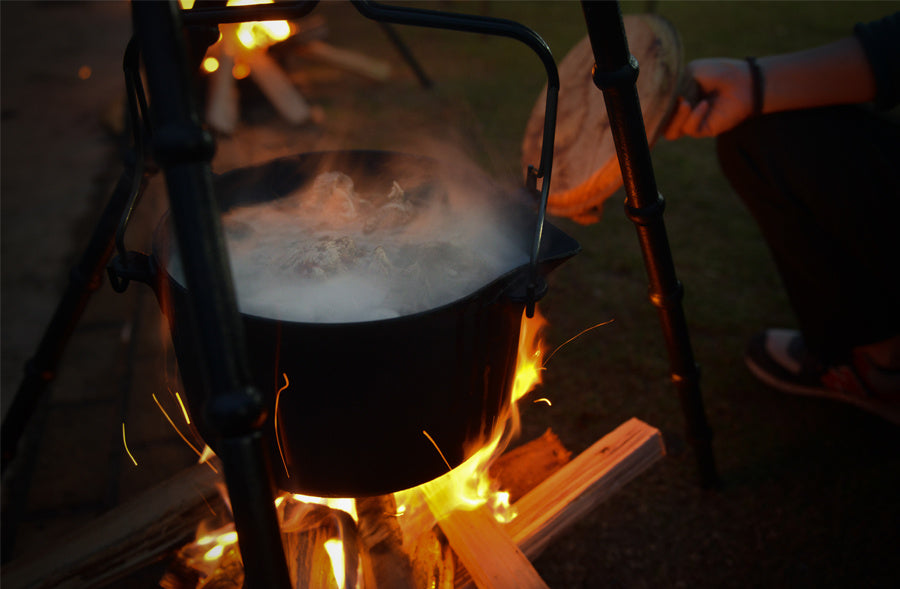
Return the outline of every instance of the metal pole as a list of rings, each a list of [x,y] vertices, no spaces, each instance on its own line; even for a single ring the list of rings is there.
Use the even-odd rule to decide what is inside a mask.
[[[148,2],[136,0],[132,4],[135,35],[141,47],[149,90],[153,153],[165,176],[175,230],[184,266],[194,322],[182,327],[195,330],[208,394],[203,416],[216,434],[215,446],[223,465],[245,572],[245,587],[264,589],[291,586],[275,509],[271,470],[260,430],[267,414],[261,395],[252,385],[246,354],[243,327],[238,311],[219,215],[213,192],[210,164],[214,150],[213,138],[201,126],[187,58],[185,32],[177,2]]]
[[[4,472],[16,455],[18,443],[48,384],[55,378],[57,368],[72,334],[79,321],[92,294],[100,287],[107,263],[113,251],[116,230],[132,194],[136,171],[134,165],[126,165],[79,262],[70,272],[68,284],[41,339],[34,355],[26,364],[24,377],[17,390],[13,402],[2,423],[2,471]]]
[[[635,224],[649,280],[649,299],[657,307],[670,362],[670,373],[679,395],[686,423],[686,435],[696,454],[701,482],[704,487],[716,486],[719,481],[712,448],[712,432],[707,421],[699,386],[699,369],[694,359],[689,333],[682,306],[683,286],[677,278],[663,219],[664,201],[657,188],[637,90],[638,62],[629,52],[620,6],[617,1],[581,1],[595,60],[593,79],[598,88],[602,91],[627,195],[625,213]]]

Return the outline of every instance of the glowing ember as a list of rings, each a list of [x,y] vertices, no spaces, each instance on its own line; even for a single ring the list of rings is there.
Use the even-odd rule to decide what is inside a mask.
[[[202,68],[205,72],[210,73],[215,72],[219,67],[219,60],[214,57],[210,56],[204,59],[202,63]]]
[[[250,75],[250,66],[245,63],[241,62],[235,64],[232,69],[232,74],[234,78],[240,80],[245,78]]]
[[[516,402],[523,397],[541,382],[543,343],[539,336],[547,322],[537,311],[531,319],[522,314],[517,363],[510,407],[506,416],[502,416],[487,442],[482,444],[463,464],[436,479],[411,490],[398,492],[395,496],[398,507],[403,509],[425,496],[436,518],[440,519],[456,509],[475,509],[487,503],[497,520],[504,524],[516,516],[514,510],[508,503],[509,495],[497,489],[497,483],[488,476],[488,465],[503,452],[511,439],[519,430],[519,418]],[[440,448],[427,432],[423,433],[440,453]]]

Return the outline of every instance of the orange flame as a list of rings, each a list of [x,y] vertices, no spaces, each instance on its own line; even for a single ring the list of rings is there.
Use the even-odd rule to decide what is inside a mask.
[[[274,20],[270,21],[255,21],[220,25],[219,39],[209,48],[208,53],[201,64],[202,71],[208,74],[218,71],[225,64],[231,68],[231,73],[234,78],[240,80],[250,76],[253,58],[252,53],[266,50],[269,46],[287,39],[295,32],[294,26],[286,20]],[[273,0],[228,0],[227,6],[243,6],[273,3]],[[186,10],[193,8],[194,0],[180,0],[181,7]]]
[[[542,362],[544,352],[543,342],[539,337],[547,324],[546,319],[536,310],[533,317],[529,318],[523,313],[521,324],[517,364],[513,389],[512,400],[513,404],[523,397],[541,382]]]
[[[246,49],[260,49],[287,39],[292,33],[291,24],[284,20],[277,20],[273,21],[257,21],[240,23],[237,27],[236,34],[238,40]],[[270,4],[274,0],[229,0],[227,6],[240,6],[264,4]]]
[[[324,548],[329,557],[336,584],[339,589],[344,589],[346,583],[345,572],[345,567],[344,548],[342,540],[335,538],[324,541]]]
[[[425,497],[437,520],[457,509],[474,509],[488,503],[497,521],[507,522],[515,517],[515,510],[509,505],[508,494],[497,489],[497,483],[491,479],[488,473],[488,465],[505,449],[509,442],[519,431],[519,417],[516,403],[541,382],[542,360],[544,349],[541,333],[548,321],[537,312],[531,319],[522,314],[516,370],[511,393],[511,402],[507,415],[502,416],[487,442],[479,444],[479,448],[463,463],[442,476],[413,489],[396,493],[395,498],[399,511],[404,509]],[[437,443],[427,432],[423,433],[444,457]]]
[[[412,489],[395,493],[398,517],[402,527],[405,516],[414,517],[422,511],[409,508],[426,500],[434,518],[439,520],[455,509],[475,509],[486,504],[499,522],[504,523],[515,517],[515,509],[509,505],[509,494],[499,489],[497,483],[489,478],[488,467],[493,459],[501,454],[510,440],[518,431],[518,414],[516,403],[541,382],[542,360],[545,351],[540,332],[548,322],[537,312],[533,318],[522,317],[516,371],[511,393],[509,412],[498,420],[499,424],[486,442],[463,463],[439,478]],[[215,564],[238,539],[232,524],[211,533],[199,533],[194,545],[201,549],[203,563],[192,565],[215,568]],[[355,499],[322,498],[284,493],[274,500],[283,532],[292,526],[293,522],[284,520],[292,502],[327,505],[331,508],[345,511],[358,522]],[[330,539],[325,542],[324,548],[330,559],[335,580],[339,588],[345,587],[344,545],[340,539]],[[424,430],[423,435],[429,439],[438,453],[443,456],[438,443]],[[279,396],[290,384],[284,374],[285,384],[276,395],[276,414]],[[550,403],[545,397],[534,401]]]

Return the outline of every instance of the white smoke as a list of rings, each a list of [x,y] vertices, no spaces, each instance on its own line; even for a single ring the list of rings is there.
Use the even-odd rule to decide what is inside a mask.
[[[507,272],[529,261],[530,242],[521,232],[505,229],[502,190],[477,169],[454,162],[453,166],[444,166],[435,178],[422,179],[420,172],[373,182],[352,178],[353,170],[323,170],[312,182],[283,198],[261,204],[232,209],[222,216],[239,306],[242,313],[288,321],[331,323],[371,321],[412,314],[447,304],[471,294]],[[183,284],[183,274],[177,254],[172,256],[168,272]]]

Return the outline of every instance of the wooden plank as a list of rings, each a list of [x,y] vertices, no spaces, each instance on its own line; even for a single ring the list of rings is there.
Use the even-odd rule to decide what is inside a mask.
[[[665,450],[660,431],[633,417],[595,443],[515,503],[519,515],[505,526],[505,531],[529,558],[534,559],[556,538],[572,525],[664,456]]]
[[[309,120],[311,116],[311,110],[308,103],[291,81],[280,65],[269,56],[265,49],[253,49],[240,54],[250,67],[250,75],[254,81],[271,103],[286,121],[293,124],[300,124]]]
[[[218,69],[209,75],[209,85],[206,115],[206,121],[215,130],[231,136],[236,130],[239,118],[239,94],[236,81],[232,73],[234,61],[230,55],[221,51],[218,56],[219,64]]]
[[[661,434],[658,430],[637,419],[632,418],[601,439],[528,492],[514,505],[518,513],[517,517],[503,526],[503,531],[529,560],[533,560],[549,545],[570,527],[633,479],[663,457],[665,452]],[[474,579],[465,570],[457,569],[455,588],[472,588]]]
[[[206,464],[197,464],[103,515],[92,523],[38,554],[11,563],[3,568],[1,583],[4,589],[53,589],[100,587],[139,569],[192,539],[200,522],[226,509],[220,495],[221,475],[216,473]]]
[[[457,557],[479,589],[539,589],[548,587],[523,552],[513,543],[508,534],[485,506],[470,511],[456,510],[446,515],[438,523]]]
[[[542,436],[505,452],[492,463],[489,468],[490,477],[498,482],[500,489],[509,493],[509,503],[514,503],[571,460],[571,452],[564,447],[552,429],[547,429]]]

